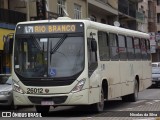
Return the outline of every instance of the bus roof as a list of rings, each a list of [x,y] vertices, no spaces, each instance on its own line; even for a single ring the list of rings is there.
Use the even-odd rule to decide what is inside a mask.
[[[31,24],[46,23],[52,23],[56,22],[54,23],[61,22],[81,22],[85,24],[86,28],[99,30],[100,31],[115,33],[124,35],[128,36],[132,36],[137,37],[149,39],[149,34],[137,31],[124,28],[114,26],[100,23],[88,20],[84,20],[80,19],[79,20],[75,19],[63,19],[57,20],[58,19],[54,20],[47,20],[31,21],[24,22],[20,22],[16,25],[25,24]]]

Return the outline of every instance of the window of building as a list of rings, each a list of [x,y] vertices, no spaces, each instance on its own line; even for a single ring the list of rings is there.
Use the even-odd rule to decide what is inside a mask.
[[[157,5],[160,5],[160,0],[157,0]]]
[[[118,49],[117,36],[116,34],[110,33],[109,36],[109,40],[110,52],[110,56],[112,60],[119,60],[119,54]]]
[[[57,12],[60,16],[64,16],[64,12],[63,9],[67,10],[66,9],[65,4],[65,0],[58,0],[57,3]]]
[[[109,60],[110,56],[109,55],[109,45],[108,38],[108,34],[104,32],[100,32],[99,30],[98,34],[98,38],[99,50],[100,60],[104,61]]]
[[[141,9],[144,9],[143,5],[141,5]]]
[[[127,55],[128,53],[127,57],[128,55],[128,60],[133,60],[135,57],[133,43],[133,38],[128,36],[127,38],[126,36],[127,49]]]
[[[157,13],[157,23],[160,23],[160,13]]]
[[[0,0],[0,8],[3,8],[4,6],[4,0]]]
[[[105,19],[101,19],[101,23],[106,24],[106,20]]]
[[[82,17],[82,13],[81,6],[77,4],[74,4],[74,18],[77,19],[81,19]]]

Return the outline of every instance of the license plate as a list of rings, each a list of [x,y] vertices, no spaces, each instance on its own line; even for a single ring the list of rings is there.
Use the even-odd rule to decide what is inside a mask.
[[[54,105],[54,102],[52,101],[43,101],[42,100],[41,105]]]

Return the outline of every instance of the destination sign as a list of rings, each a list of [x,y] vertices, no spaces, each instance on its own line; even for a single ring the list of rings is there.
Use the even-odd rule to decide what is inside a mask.
[[[61,24],[63,23],[59,24],[48,24],[44,23],[46,24],[37,24],[21,25],[17,26],[16,33],[19,34],[43,34],[48,33],[46,34],[51,33],[69,33],[78,32],[82,32],[84,28],[84,24],[80,23],[72,23],[72,24],[70,23],[66,24],[68,23]]]

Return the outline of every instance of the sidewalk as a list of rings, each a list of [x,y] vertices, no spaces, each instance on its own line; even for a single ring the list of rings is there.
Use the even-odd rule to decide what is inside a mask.
[[[114,111],[113,113],[108,111],[107,113],[107,111],[104,113],[99,114],[94,116],[93,117],[88,119],[83,119],[86,120],[160,120],[160,100],[154,100],[151,102],[147,102],[146,104],[138,106],[138,107],[129,108],[118,111]],[[110,117],[111,115],[113,117]],[[109,117],[107,117],[108,115]],[[146,117],[147,116],[149,117]]]

